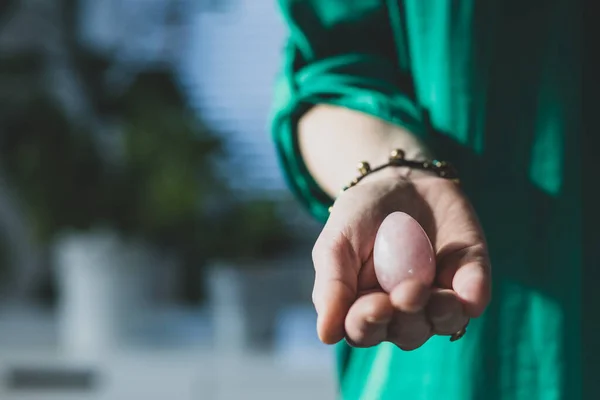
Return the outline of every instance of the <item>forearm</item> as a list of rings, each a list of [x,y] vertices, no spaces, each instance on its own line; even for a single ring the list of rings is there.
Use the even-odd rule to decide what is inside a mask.
[[[399,148],[404,150],[408,159],[422,159],[431,157],[429,151],[421,141],[415,136],[406,130],[363,113],[340,107],[325,105],[320,105],[313,108],[302,117],[298,127],[299,143],[304,161],[310,173],[323,190],[333,198],[337,196],[341,188],[357,176],[357,162],[366,161],[375,166],[386,162],[392,150]]]

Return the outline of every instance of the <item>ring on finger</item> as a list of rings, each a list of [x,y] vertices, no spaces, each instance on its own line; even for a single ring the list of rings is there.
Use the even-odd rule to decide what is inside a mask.
[[[453,342],[458,340],[462,338],[466,333],[468,322],[465,326],[455,333],[450,336],[450,341]]]

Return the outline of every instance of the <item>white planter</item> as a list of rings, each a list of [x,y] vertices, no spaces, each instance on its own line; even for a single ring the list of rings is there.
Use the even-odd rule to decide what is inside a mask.
[[[108,231],[98,231],[89,233],[64,235],[55,245],[53,253],[59,288],[58,325],[58,336],[62,349],[67,355],[79,358],[95,358],[107,355],[128,344],[128,340],[147,309],[152,273],[147,269],[153,265],[153,259],[148,248],[138,243],[123,243],[115,233]]]
[[[219,264],[209,268],[206,279],[208,294],[208,300],[211,308],[213,335],[213,345],[218,354],[235,354],[244,350],[247,342],[246,325],[246,314],[244,304],[244,289],[243,278],[239,271],[224,264]]]
[[[303,271],[280,267],[282,262],[272,262],[255,265],[233,265],[229,263],[214,263],[208,270],[207,278],[208,300],[210,304],[212,315],[214,346],[219,353],[237,353],[250,350],[261,350],[261,346],[271,346],[275,338],[277,318],[283,307],[301,301],[303,292],[310,300],[310,288],[304,283],[306,276],[311,277],[312,271],[307,268]]]

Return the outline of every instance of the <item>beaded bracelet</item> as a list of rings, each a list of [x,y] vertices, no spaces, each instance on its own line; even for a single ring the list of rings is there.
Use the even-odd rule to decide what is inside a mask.
[[[359,175],[347,185],[342,188],[342,192],[343,192],[355,186],[363,179],[371,174],[388,167],[405,167],[433,172],[441,178],[449,179],[457,183],[460,183],[457,172],[453,166],[447,162],[438,160],[422,161],[407,160],[405,157],[405,152],[399,148],[391,152],[388,162],[373,169],[368,162],[359,162],[358,167]],[[331,206],[328,211],[331,212],[332,208]]]

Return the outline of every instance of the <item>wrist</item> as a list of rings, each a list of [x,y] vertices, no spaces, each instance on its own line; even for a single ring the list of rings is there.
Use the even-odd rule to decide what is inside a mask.
[[[430,176],[447,179],[458,183],[459,181],[457,172],[452,165],[447,162],[433,159],[421,159],[423,158],[413,159],[407,158],[404,150],[400,149],[396,149],[389,154],[388,161],[379,165],[373,167],[367,162],[359,162],[358,167],[359,175],[342,189],[347,190],[367,178],[377,173],[385,177],[382,171],[395,170],[391,175],[397,178],[411,179]]]
[[[419,180],[429,180],[434,179],[438,180],[442,179],[435,172],[407,167],[388,167],[370,174],[355,185],[376,185],[389,184],[393,185],[397,183],[401,184],[413,182]]]
[[[432,155],[423,141],[416,135],[404,128],[386,122],[370,115],[343,107],[327,105],[317,105],[304,114],[298,122],[297,131],[298,145],[303,162],[314,181],[325,193],[332,197],[338,196],[339,190],[356,176],[356,164],[360,161],[366,161],[375,167],[387,162],[391,151],[398,147],[405,151],[407,159],[432,159]]]
[[[391,152],[386,163],[373,167],[367,162],[359,162],[358,167],[359,175],[342,188],[342,193],[360,184],[364,187],[370,183],[379,184],[383,181],[386,186],[390,181],[393,185],[413,182],[417,180],[443,180],[459,183],[457,172],[449,163],[437,160],[427,159],[425,160],[407,159],[404,150],[398,149]]]

